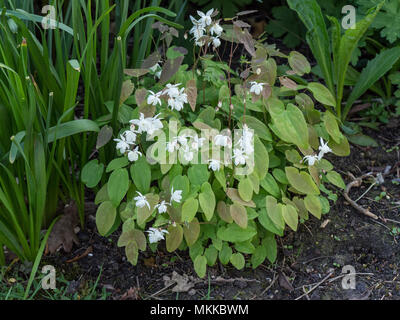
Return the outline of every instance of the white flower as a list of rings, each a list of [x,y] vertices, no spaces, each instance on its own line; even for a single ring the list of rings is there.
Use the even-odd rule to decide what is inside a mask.
[[[203,143],[205,139],[206,138],[200,138],[196,135],[192,137],[194,141],[192,143],[192,147],[194,150],[198,150],[201,146],[202,148]]]
[[[166,85],[166,89],[164,89],[164,93],[165,93],[171,98],[176,98],[180,93],[178,86],[181,84],[179,83],[180,84],[171,85],[173,84],[168,84]]]
[[[130,144],[134,144],[136,140],[136,136],[137,137],[135,132],[131,130],[128,130],[123,133],[125,134],[123,134],[125,138],[127,143]]]
[[[253,93],[257,95],[260,95],[262,90],[263,90],[263,87],[264,83],[258,83],[254,81],[250,82],[251,86],[250,91],[250,93]]]
[[[158,211],[160,214],[163,213],[167,212],[167,203],[163,200],[161,203],[156,205],[155,208],[159,210]]]
[[[242,149],[234,149],[233,151],[234,155],[232,157],[234,160],[235,165],[237,166],[241,165],[245,165],[246,163],[247,155],[245,154],[244,153]]]
[[[320,153],[319,151],[318,159],[321,160],[326,153],[332,152],[332,149],[328,146],[328,142],[324,143],[324,141],[322,137],[320,137],[320,143],[321,145],[319,147]]]
[[[187,135],[183,135],[185,134],[181,135],[180,135],[176,138],[180,145],[186,147],[187,145]]]
[[[139,150],[138,152],[138,145],[133,151],[129,151],[128,153],[128,157],[129,161],[133,162],[138,160],[139,156],[142,156],[142,154]]]
[[[174,201],[178,203],[180,203],[182,199],[182,190],[178,190],[174,191],[172,186],[171,193],[171,200],[170,202]]]
[[[158,104],[161,105],[161,100],[160,98],[161,92],[155,93],[153,91],[149,90],[148,91],[150,94],[147,99],[147,104],[155,106]]]
[[[116,149],[120,151],[121,154],[124,154],[128,149],[129,151],[130,145],[133,143],[129,143],[126,139],[124,135],[120,135],[121,139],[114,139],[114,141],[118,142],[116,148]]]
[[[253,131],[249,129],[247,125],[245,124],[243,127],[242,133],[242,137],[240,138],[238,143],[241,147],[244,153],[248,155],[253,153],[254,152],[253,135]]]
[[[142,113],[140,113],[140,118],[138,119],[134,119],[129,122],[132,124],[133,124],[138,127],[138,128],[137,132],[139,133],[146,132],[147,126],[148,121],[144,118],[144,114]]]
[[[136,196],[134,199],[136,202],[136,207],[140,208],[144,208],[142,207],[147,206],[149,209],[150,211],[150,205],[145,196],[141,194],[141,193],[137,191],[137,192],[139,195],[140,196]]]
[[[212,19],[211,15],[213,14],[214,10],[215,9],[211,9],[205,13],[198,11],[197,12],[200,17],[201,18],[197,21],[201,24],[205,26],[208,26],[212,24]]]
[[[168,141],[166,145],[166,149],[167,149],[169,153],[173,153],[174,151],[179,149],[178,141],[175,138],[173,141],[169,142]]]
[[[229,148],[232,144],[231,138],[229,136],[223,135],[216,135],[214,139],[214,141],[215,145],[224,147],[229,146]]]
[[[214,48],[218,48],[221,44],[221,42],[219,38],[217,37],[213,37],[213,41],[212,41]]]
[[[303,161],[307,161],[307,162],[309,166],[313,166],[319,159],[319,157],[315,155],[308,155],[303,158]]]
[[[215,23],[215,25],[214,23],[210,29],[211,36],[212,35],[216,35],[217,37],[221,36],[222,32],[223,32],[223,28],[217,23]]]
[[[146,231],[149,235],[149,242],[152,243],[156,243],[160,241],[160,240],[164,240],[164,234],[168,234],[169,232],[166,230],[162,230],[154,228],[150,228],[148,229],[150,230]]]
[[[189,162],[193,160],[194,156],[194,152],[190,150],[188,146],[183,150],[184,154],[184,159]]]
[[[160,119],[158,119],[158,116],[161,114],[158,114],[152,118],[147,118],[147,123],[146,130],[149,135],[151,135],[156,131],[163,128],[163,125]]]
[[[210,164],[209,165],[209,169],[210,169],[214,171],[218,171],[220,170],[220,166],[221,162],[218,160],[213,159],[209,160]]]

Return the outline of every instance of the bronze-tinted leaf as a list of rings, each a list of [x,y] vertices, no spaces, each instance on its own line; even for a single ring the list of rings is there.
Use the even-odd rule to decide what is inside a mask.
[[[193,245],[197,240],[199,236],[200,232],[200,226],[199,222],[197,218],[195,218],[189,223],[184,225],[183,229],[184,235],[186,242],[188,245],[189,246]]]
[[[297,90],[297,83],[287,77],[283,76],[281,77],[279,77],[279,82],[280,80],[281,85],[289,89],[296,90]]]
[[[168,229],[168,233],[169,232],[166,236],[166,244],[167,250],[168,252],[172,252],[176,250],[180,245],[183,239],[183,230],[181,226],[180,225],[176,225],[176,226],[171,225]]]
[[[163,67],[160,79],[161,84],[165,83],[173,77],[178,71],[184,59],[184,56],[180,56],[174,59],[168,59],[165,63]]]
[[[197,90],[196,81],[195,79],[191,79],[186,83],[186,87],[185,92],[187,95],[189,104],[193,112],[195,111],[196,107],[197,97],[198,93]]]
[[[108,143],[111,139],[113,134],[113,130],[111,126],[106,125],[104,126],[103,126],[98,135],[96,145],[96,149],[100,149],[101,148]]]

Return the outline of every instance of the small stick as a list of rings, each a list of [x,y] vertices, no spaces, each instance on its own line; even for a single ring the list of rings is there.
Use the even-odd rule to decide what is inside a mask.
[[[367,176],[371,176],[368,174],[358,178],[354,178],[355,177],[351,174],[348,175],[352,177],[355,179],[347,185],[344,194],[343,194],[345,198],[350,204],[355,209],[363,214],[376,220],[378,219],[378,216],[372,213],[367,209],[365,209],[359,205],[353,200],[350,198],[349,193],[352,187],[357,187],[361,186],[363,179]]]
[[[330,277],[331,277],[334,272],[332,272],[328,274],[324,279],[319,282],[307,292],[303,294],[294,300],[298,300],[304,297],[304,296],[308,296],[308,294],[309,294],[317,288],[323,283]]]
[[[90,254],[93,250],[92,246],[89,246],[84,253],[71,259],[67,261],[66,262],[66,263],[70,263],[75,262],[85,257]]]

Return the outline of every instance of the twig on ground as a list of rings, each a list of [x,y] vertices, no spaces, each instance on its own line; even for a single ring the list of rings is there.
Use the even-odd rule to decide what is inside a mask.
[[[261,296],[265,294],[265,292],[266,292],[275,284],[277,277],[277,272],[274,272],[274,275],[270,285],[265,289],[263,291],[261,294]]]
[[[343,195],[344,195],[345,199],[349,202],[351,206],[361,213],[376,220],[379,219],[377,215],[374,214],[367,209],[364,208],[359,205],[353,200],[350,198],[349,193],[352,187],[360,187],[362,183],[364,178],[372,176],[370,175],[372,174],[367,174],[362,176],[358,178],[356,178],[350,173],[347,174],[354,179],[354,180],[347,185]]]
[[[89,246],[84,253],[71,259],[66,261],[66,263],[70,263],[75,262],[85,257],[90,254],[93,250],[92,246]]]
[[[324,279],[319,282],[307,292],[303,294],[294,300],[298,300],[309,294],[317,288],[322,284],[330,277],[332,276],[334,272],[330,272]]]

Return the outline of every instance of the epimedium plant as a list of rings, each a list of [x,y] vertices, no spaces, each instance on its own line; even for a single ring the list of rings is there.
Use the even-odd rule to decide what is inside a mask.
[[[119,157],[108,163],[101,163],[96,159],[89,162],[82,171],[82,180],[90,187],[97,188],[95,202],[99,205],[96,216],[97,229],[101,235],[108,236],[122,226],[118,246],[124,247],[128,260],[135,266],[140,251],[151,250],[156,251],[160,241],[165,239],[167,251],[188,250],[198,276],[205,277],[207,266],[213,266],[219,261],[225,265],[230,263],[239,270],[245,267],[247,258],[250,265],[255,269],[267,259],[273,264],[277,256],[276,237],[283,236],[286,228],[296,231],[300,223],[309,219],[309,213],[318,219],[330,210],[329,200],[336,201],[335,187],[344,188],[343,180],[324,155],[331,152],[339,156],[349,155],[349,144],[340,131],[337,119],[329,110],[321,111],[314,108],[314,99],[323,104],[329,98],[328,89],[319,83],[308,83],[301,76],[310,72],[310,66],[305,57],[294,51],[287,55],[282,53],[273,46],[255,42],[249,33],[249,26],[239,19],[244,12],[229,20],[233,23],[228,27],[216,19],[217,11],[212,9],[206,13],[198,12],[199,18],[190,17],[194,27],[189,32],[194,39],[196,60],[191,67],[181,64],[186,51],[181,48],[170,47],[163,58],[156,52],[144,62],[149,67],[141,72],[129,70],[124,73],[137,77],[138,85],[133,97],[125,99],[125,103],[130,105],[121,130],[114,141]],[[232,57],[228,63],[221,60],[218,48],[224,40],[231,56],[242,45],[247,51],[238,70],[231,70]],[[287,64],[278,67],[277,58],[286,60]],[[105,137],[101,129],[98,140]],[[102,179],[105,183],[97,187]]]

